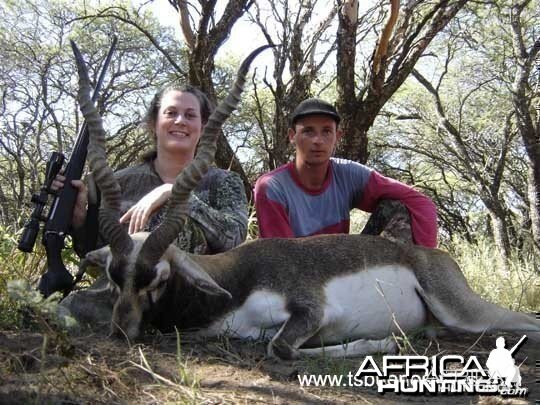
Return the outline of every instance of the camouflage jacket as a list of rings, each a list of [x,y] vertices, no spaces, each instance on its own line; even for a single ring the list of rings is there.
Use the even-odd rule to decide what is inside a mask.
[[[211,168],[191,195],[189,203],[189,212],[187,221],[174,243],[184,251],[200,254],[209,254],[221,252],[231,249],[244,241],[247,232],[248,212],[246,195],[240,177],[235,173],[216,168]],[[119,183],[122,195],[121,215],[147,194],[164,183],[154,168],[153,160],[115,172],[115,176]],[[166,204],[151,216],[144,230],[151,231],[159,225],[166,210]],[[83,230],[76,230],[74,237],[77,252],[77,241],[84,239]],[[97,247],[104,245],[107,238],[100,233]]]

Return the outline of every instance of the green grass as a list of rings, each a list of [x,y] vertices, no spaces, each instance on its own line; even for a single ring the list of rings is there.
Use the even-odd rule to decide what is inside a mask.
[[[489,301],[510,309],[526,312],[536,312],[540,310],[540,258],[533,253],[525,251],[514,251],[506,267],[493,242],[484,239],[475,244],[469,244],[460,239],[454,239],[448,246],[448,250],[459,264],[471,287],[484,298]]]
[[[540,258],[528,249],[518,251],[514,250],[509,261],[505,267],[493,241],[485,238],[474,244],[468,243],[464,239],[457,238],[444,244],[446,249],[458,263],[473,290],[489,301],[510,309],[525,312],[535,312],[540,311]],[[370,215],[354,209],[351,213],[351,233],[360,233]]]

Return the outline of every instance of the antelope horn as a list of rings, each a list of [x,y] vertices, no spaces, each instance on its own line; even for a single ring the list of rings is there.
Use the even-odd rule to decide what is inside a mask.
[[[78,101],[87,126],[89,135],[88,155],[88,161],[95,180],[102,194],[102,206],[100,210],[100,228],[109,239],[111,250],[114,256],[125,255],[131,251],[133,243],[126,230],[119,223],[121,200],[121,189],[115,178],[112,170],[107,163],[105,144],[105,134],[102,119],[91,99],[91,88],[87,68],[80,52],[74,41],[70,40],[74,54],[78,72],[79,80]]]
[[[162,222],[145,241],[138,259],[139,268],[150,269],[155,265],[167,248],[178,235],[188,214],[188,200],[191,192],[207,172],[214,159],[217,146],[217,140],[221,126],[234,110],[240,101],[247,74],[251,63],[259,53],[272,46],[266,45],[256,49],[242,63],[237,73],[237,77],[233,86],[226,98],[217,107],[210,116],[201,136],[195,158],[177,177],[174,184],[166,213]]]

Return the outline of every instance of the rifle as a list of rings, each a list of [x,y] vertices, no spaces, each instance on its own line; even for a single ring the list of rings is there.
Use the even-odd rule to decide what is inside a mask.
[[[86,122],[83,122],[77,137],[73,151],[64,171],[65,180],[64,187],[57,191],[51,189],[52,183],[62,167],[65,159],[64,154],[53,151],[46,165],[45,181],[40,190],[39,194],[33,194],[31,200],[35,205],[29,221],[25,225],[18,246],[21,251],[31,253],[40,227],[40,221],[45,222],[43,231],[42,242],[45,247],[47,259],[47,271],[42,275],[38,287],[39,291],[46,297],[57,291],[62,291],[65,296],[70,292],[76,282],[66,268],[62,260],[61,253],[64,247],[64,241],[71,225],[72,216],[78,192],[71,184],[71,180],[77,180],[81,179],[86,160],[89,137]],[[117,43],[117,37],[113,36],[112,43],[100,72],[92,98],[92,102],[96,101]],[[54,196],[50,209],[46,218],[43,214],[49,195]]]
[[[527,340],[527,336],[525,335],[523,335],[519,341],[509,350],[510,354],[513,356],[524,342]]]

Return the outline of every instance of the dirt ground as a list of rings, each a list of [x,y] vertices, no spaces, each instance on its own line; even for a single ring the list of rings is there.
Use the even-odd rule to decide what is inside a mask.
[[[173,403],[244,404],[260,403],[271,404],[340,404],[344,403],[377,404],[417,403],[440,404],[523,404],[540,402],[540,383],[536,382],[535,361],[540,360],[540,349],[530,341],[526,342],[516,356],[516,365],[524,361],[521,366],[522,386],[529,389],[528,397],[519,399],[504,399],[498,396],[458,395],[417,396],[390,394],[378,394],[373,388],[329,387],[301,387],[297,376],[303,374],[346,374],[350,371],[355,372],[363,359],[334,360],[325,358],[286,362],[269,359],[265,356],[265,344],[258,342],[243,342],[231,340],[198,340],[182,335],[179,340],[176,335],[151,335],[143,342],[131,346],[99,334],[43,340],[42,334],[0,331],[0,404],[154,404]],[[460,354],[466,357],[475,354],[483,366],[495,342],[496,336],[485,336],[477,342],[474,336],[459,335],[438,340],[435,344],[423,339],[412,342],[412,348],[420,355]],[[518,338],[511,336],[507,341],[514,342]]]

